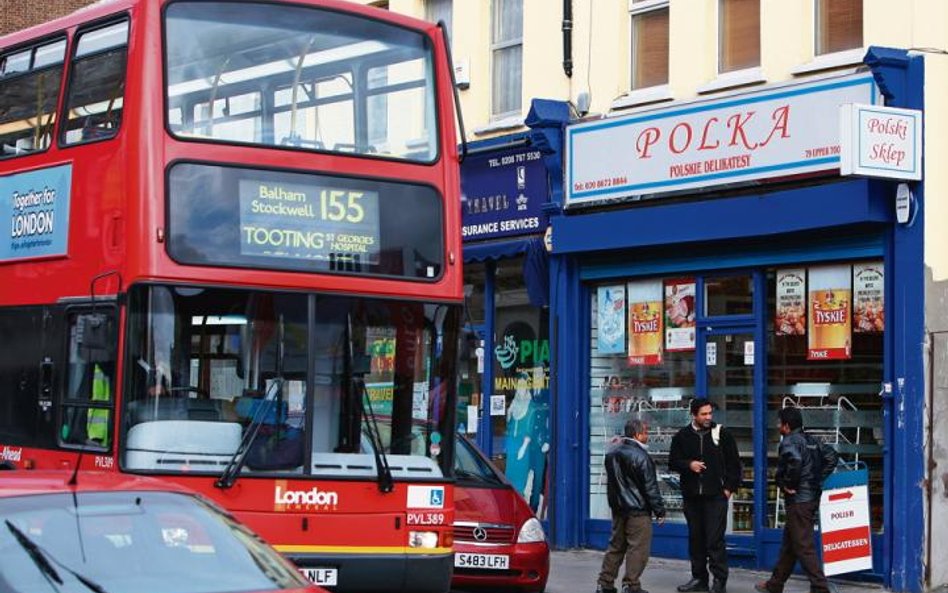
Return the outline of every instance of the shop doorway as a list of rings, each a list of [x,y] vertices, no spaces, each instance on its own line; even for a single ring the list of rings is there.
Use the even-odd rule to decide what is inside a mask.
[[[756,355],[757,349],[753,325],[722,328],[705,328],[699,341],[699,351],[704,353],[703,360],[699,359],[699,368],[703,362],[706,384],[702,390],[714,405],[714,421],[728,429],[736,441],[743,468],[742,486],[730,497],[727,526],[728,542],[731,552],[741,552],[747,555],[754,555],[756,550],[755,533],[754,460],[755,443],[754,416],[755,402],[761,398],[755,393],[755,367],[758,363]]]

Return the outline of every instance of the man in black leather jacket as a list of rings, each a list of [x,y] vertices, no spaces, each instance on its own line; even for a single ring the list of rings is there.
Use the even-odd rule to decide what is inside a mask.
[[[782,408],[778,414],[779,429],[783,437],[778,449],[779,458],[775,478],[776,484],[786,494],[786,520],[780,554],[769,580],[757,583],[756,589],[764,593],[782,593],[784,585],[791,574],[795,563],[799,561],[811,584],[810,591],[814,593],[828,593],[828,584],[814,546],[813,530],[821,496],[823,480],[834,471],[838,460],[836,452],[805,433],[803,429],[802,416],[798,407]]]
[[[626,565],[623,580],[622,593],[648,593],[641,588],[640,579],[650,555],[653,515],[663,524],[665,509],[658,485],[655,465],[647,450],[648,424],[640,419],[631,419],[626,423],[624,431],[625,437],[607,453],[605,463],[607,478],[607,495],[612,514],[612,533],[598,580],[597,593],[616,593],[614,583],[624,556]]]
[[[742,466],[736,441],[727,429],[713,422],[713,405],[707,398],[695,398],[690,404],[691,422],[679,430],[673,438],[669,453],[669,469],[680,474],[680,483],[685,515],[689,533],[689,553],[692,577],[689,582],[677,587],[678,592],[692,593],[709,591],[709,571],[714,580],[710,588],[711,593],[725,593],[729,573],[725,540],[728,510],[728,498],[741,487],[742,479]]]

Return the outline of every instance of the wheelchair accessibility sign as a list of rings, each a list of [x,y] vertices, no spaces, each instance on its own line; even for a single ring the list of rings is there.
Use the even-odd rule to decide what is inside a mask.
[[[412,509],[422,508],[424,509],[439,508],[444,508],[445,489],[440,486],[431,486],[409,485],[407,497],[407,508]]]

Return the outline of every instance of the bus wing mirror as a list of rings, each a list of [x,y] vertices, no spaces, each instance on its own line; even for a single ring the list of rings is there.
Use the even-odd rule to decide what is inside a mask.
[[[77,343],[86,360],[93,362],[106,362],[114,359],[111,354],[114,350],[114,345],[112,340],[110,323],[107,315],[96,313],[80,315],[77,320],[76,337]]]

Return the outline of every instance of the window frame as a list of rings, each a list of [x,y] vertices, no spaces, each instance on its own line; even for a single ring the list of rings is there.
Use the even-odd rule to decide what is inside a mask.
[[[180,131],[181,124],[172,124],[171,113],[181,106],[172,106],[171,87],[171,62],[169,58],[170,37],[169,28],[169,11],[172,7],[183,4],[240,4],[239,0],[216,0],[212,2],[197,0],[171,0],[163,6],[161,16],[162,37],[163,107],[163,123],[166,134],[176,142],[184,143],[222,145],[264,150],[290,151],[295,153],[334,157],[345,157],[389,162],[410,166],[438,166],[444,152],[444,143],[439,95],[442,83],[437,67],[438,56],[433,37],[423,30],[362,13],[326,7],[291,3],[280,8],[304,9],[312,12],[344,17],[413,34],[424,41],[427,78],[416,85],[430,91],[430,97],[426,96],[425,101],[432,101],[431,113],[425,113],[424,118],[432,120],[433,126],[428,137],[421,144],[436,143],[425,158],[411,158],[368,151],[360,152],[342,149],[259,142],[248,142],[187,134]],[[384,90],[406,86],[394,84],[361,92],[368,96],[385,95]],[[248,7],[267,7],[267,0],[256,0],[243,3]],[[339,96],[332,96],[327,99],[312,102],[315,106],[334,102]],[[365,60],[366,64],[387,64],[384,60]],[[188,122],[187,109],[181,109],[182,122]],[[277,91],[271,91],[264,101],[272,101]],[[338,72],[355,72],[351,67]],[[379,7],[369,2],[366,6]],[[355,109],[366,107],[356,105]]]
[[[630,51],[629,86],[630,92],[638,92],[653,89],[667,88],[670,76],[670,0],[628,0],[628,5],[630,29],[629,35],[630,45]],[[662,83],[644,86],[636,86],[636,75],[638,62],[635,50],[637,45],[635,21],[637,17],[657,13],[663,10],[667,11],[669,20],[669,32],[665,39],[666,49],[665,79]]]
[[[523,93],[523,49],[524,45],[523,26],[523,11],[524,7],[523,0],[492,0],[490,7],[491,11],[490,56],[491,81],[490,96],[490,119],[495,121],[518,116],[522,113]],[[499,52],[517,47],[521,47],[521,63],[518,94],[520,98],[520,104],[514,108],[504,111],[499,110],[494,100],[494,91],[498,82],[496,78],[498,73],[496,67],[496,58]],[[503,6],[510,6],[513,1],[520,2],[521,15],[519,36],[500,41],[496,40],[501,20],[501,12],[498,8],[498,2],[504,2]]]
[[[717,26],[717,57],[716,62],[717,76],[720,78],[733,76],[737,73],[750,72],[760,68],[761,64],[761,32],[760,9],[760,0],[755,0],[758,2],[757,25],[757,55],[756,64],[728,69],[724,69],[724,43],[725,39],[724,4],[728,2],[738,0],[717,0],[716,4],[717,12],[716,24]]]
[[[132,19],[126,11],[85,25],[74,33],[71,40],[71,45],[68,49],[68,59],[66,63],[65,82],[64,90],[61,94],[59,122],[67,121],[68,113],[70,106],[69,102],[75,78],[75,66],[80,62],[92,59],[115,50],[122,46],[113,46],[79,55],[80,43],[82,38],[87,34],[106,29],[124,22],[126,27],[124,78],[121,95],[123,113],[126,107],[125,100],[127,93],[127,88],[129,69],[129,49],[132,32]],[[61,148],[68,148],[115,139],[120,133],[122,129],[121,123],[123,118],[119,116],[118,125],[111,134],[96,138],[83,139],[73,142],[67,141],[66,135],[68,131],[67,126],[60,125],[57,134],[57,145]]]
[[[64,93],[64,87],[63,83],[66,76],[66,68],[71,50],[72,39],[63,30],[39,39],[33,39],[22,44],[5,48],[0,48],[0,63],[4,63],[2,59],[29,51],[29,64],[27,69],[18,71],[6,76],[0,75],[0,82],[7,84],[11,81],[16,82],[41,73],[54,71],[55,68],[59,67],[59,76],[56,100],[50,112],[54,117],[48,134],[49,140],[45,147],[38,149],[33,149],[18,153],[5,154],[0,150],[0,161],[14,159],[19,157],[45,153],[56,143],[60,121],[60,109]],[[34,68],[37,50],[53,46],[59,43],[63,43],[63,55],[59,61],[45,64],[38,68]]]
[[[55,407],[57,411],[55,422],[57,429],[55,437],[58,447],[62,449],[74,449],[100,452],[111,451],[115,443],[114,434],[116,422],[116,396],[119,383],[118,366],[118,351],[117,342],[119,322],[118,308],[116,302],[111,299],[104,303],[75,305],[66,307],[62,315],[62,325],[63,329],[60,360],[61,374]],[[70,352],[71,342],[73,338],[72,329],[79,317],[100,313],[106,316],[116,339],[110,350],[112,361],[109,398],[106,403],[97,403],[92,399],[91,386],[88,400],[70,401],[68,396],[70,387],[69,378]],[[102,446],[90,442],[87,438],[82,444],[68,441],[63,437],[62,430],[65,425],[67,408],[83,410],[107,410],[108,441]]]
[[[835,50],[827,51],[821,51],[820,45],[823,37],[822,33],[823,29],[821,26],[823,23],[821,17],[822,9],[822,4],[831,0],[813,0],[812,11],[813,9],[813,51],[814,59],[818,59],[826,57],[862,49],[865,42],[865,5],[863,0],[859,0],[862,13],[862,25],[860,29],[860,35],[859,44]]]

